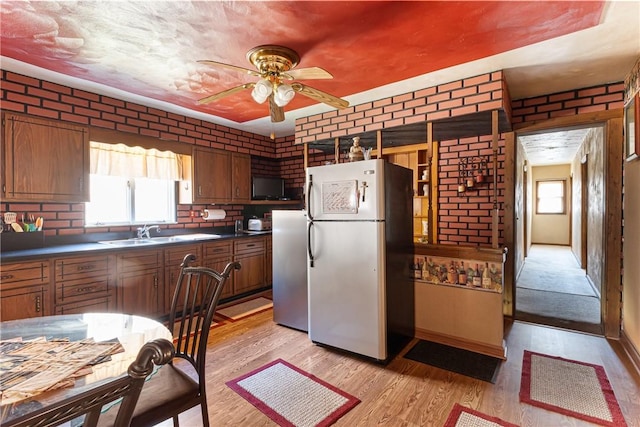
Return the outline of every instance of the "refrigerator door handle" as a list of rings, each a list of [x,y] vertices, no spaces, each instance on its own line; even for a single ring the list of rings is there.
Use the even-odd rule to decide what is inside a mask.
[[[312,252],[311,243],[311,229],[314,223],[310,220],[308,223],[308,227],[307,234],[308,232],[307,239],[308,253],[309,263],[309,267],[313,268],[314,266],[314,257]]]
[[[307,199],[307,204],[306,202],[307,210],[307,216],[310,221],[313,221],[313,217],[311,213],[312,212],[311,205],[312,196],[311,198],[311,192],[313,181],[313,175],[309,174],[308,179],[308,183],[306,195]]]

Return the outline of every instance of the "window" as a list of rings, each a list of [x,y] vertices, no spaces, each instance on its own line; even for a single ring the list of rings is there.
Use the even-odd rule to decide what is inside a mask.
[[[176,188],[175,181],[182,179],[182,156],[167,151],[161,152],[157,150],[138,147],[128,147],[122,144],[107,144],[91,142],[90,202],[85,205],[85,224],[89,226],[116,225],[127,225],[147,223],[167,223],[176,222]]]
[[[536,193],[537,197],[536,210],[537,214],[565,214],[565,180],[551,180],[547,181],[536,181]]]
[[[147,223],[168,223],[176,221],[175,182],[170,180],[95,175],[90,176],[90,187],[91,201],[85,204],[85,225],[123,225]]]

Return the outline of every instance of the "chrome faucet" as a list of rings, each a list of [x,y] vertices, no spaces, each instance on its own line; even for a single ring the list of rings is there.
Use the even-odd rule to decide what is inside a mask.
[[[139,239],[146,238],[150,238],[150,230],[153,229],[157,229],[158,233],[161,229],[159,225],[153,225],[147,226],[146,223],[143,227],[137,228],[137,238]]]

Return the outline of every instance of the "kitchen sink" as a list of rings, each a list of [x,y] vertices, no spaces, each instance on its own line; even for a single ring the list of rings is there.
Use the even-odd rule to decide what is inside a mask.
[[[161,236],[153,237],[149,239],[141,239],[144,240],[150,240],[158,243],[179,242],[194,241],[203,240],[216,239],[222,236],[215,234],[195,233],[197,234],[188,234],[169,236]]]
[[[216,239],[222,236],[215,234],[195,233],[197,234],[188,234],[169,236],[160,236],[149,238],[133,238],[116,240],[100,241],[98,243],[114,246],[123,247],[153,245],[184,242],[205,240]]]

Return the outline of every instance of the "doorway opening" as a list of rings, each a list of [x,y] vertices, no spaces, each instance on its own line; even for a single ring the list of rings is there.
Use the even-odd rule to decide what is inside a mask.
[[[518,134],[517,138],[523,167],[521,188],[522,211],[522,245],[523,261],[516,273],[514,319],[600,335],[604,334],[601,297],[603,277],[604,227],[604,134],[602,126],[593,128],[551,129],[530,135]],[[546,195],[541,192],[546,188],[555,190]]]
[[[530,247],[523,267],[516,281],[516,319],[533,323],[548,325],[600,335],[604,333],[601,321],[600,297],[588,279],[585,270],[581,268],[569,246],[534,244]]]

